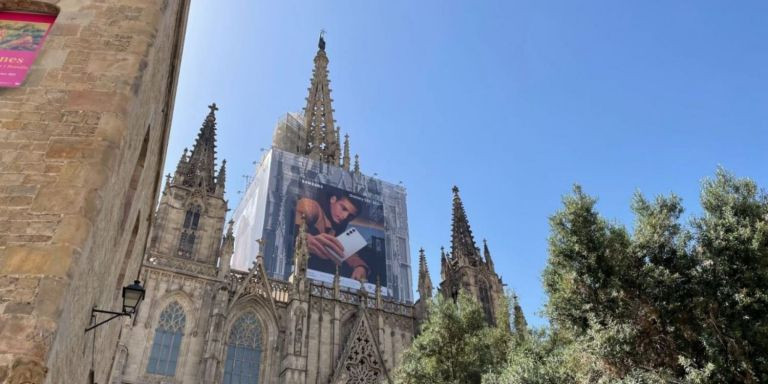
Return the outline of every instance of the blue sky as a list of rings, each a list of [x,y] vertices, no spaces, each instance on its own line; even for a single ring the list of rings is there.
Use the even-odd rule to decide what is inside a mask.
[[[635,190],[650,196],[674,192],[684,198],[686,217],[699,212],[698,196],[701,179],[713,175],[718,165],[768,186],[768,2],[660,1],[627,2],[605,1],[238,1],[194,1],[190,12],[166,168],[171,173],[184,147],[191,146],[212,100],[218,103],[218,157],[228,159],[227,196],[233,209],[261,151],[271,144],[272,132],[279,115],[304,107],[319,31],[325,28],[336,119],[343,132],[349,132],[353,153],[360,153],[362,172],[396,183],[400,181],[407,187],[411,254],[415,266],[418,247],[425,247],[433,281],[439,281],[439,247],[450,243],[451,185],[458,184],[478,244],[486,237],[498,270],[507,285],[518,293],[530,323],[545,323],[537,314],[547,300],[540,283],[547,256],[548,217],[561,207],[561,198],[577,182],[599,199],[598,208],[604,216],[631,227],[633,218],[628,205]]]

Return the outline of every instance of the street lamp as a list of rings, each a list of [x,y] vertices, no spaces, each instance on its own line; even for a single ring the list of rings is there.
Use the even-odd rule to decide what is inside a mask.
[[[120,316],[130,316],[136,313],[137,307],[143,299],[145,294],[145,290],[141,285],[139,280],[135,280],[134,283],[123,288],[123,299],[122,312],[109,311],[97,309],[96,307],[92,307],[92,318],[98,313],[110,314],[114,316],[107,319],[85,329],[86,333]]]
[[[133,284],[130,285],[123,288],[123,313],[130,315],[136,313],[136,310],[139,304],[143,299],[145,294],[145,290],[140,284],[140,280],[135,280]]]

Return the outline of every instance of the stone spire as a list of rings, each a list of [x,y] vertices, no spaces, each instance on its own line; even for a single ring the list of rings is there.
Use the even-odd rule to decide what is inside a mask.
[[[177,166],[172,182],[176,184],[182,184],[184,177],[187,173],[188,163],[188,148],[185,147],[181,156],[177,164]]]
[[[359,159],[359,157],[356,153],[355,158],[354,165],[353,169],[356,174],[359,174],[360,172]]]
[[[340,127],[337,126],[336,129],[335,139],[336,147],[334,152],[334,156],[336,160],[336,165],[340,167],[342,166],[341,162],[342,160],[340,142]]]
[[[484,251],[484,257],[487,268],[492,272],[495,273],[495,269],[494,265],[487,243],[486,239],[483,239]]]
[[[327,67],[329,61],[325,52],[325,42],[322,32],[318,44],[318,50],[314,59],[314,68],[306,106],[304,110],[304,124],[307,131],[307,146],[306,151],[312,159],[323,161],[330,164],[337,165],[339,144],[337,138],[337,132],[334,126],[332,100],[330,96],[331,90],[329,86],[328,71]]]
[[[445,282],[447,271],[448,266],[448,262],[444,249],[445,248],[441,246],[441,280]]]
[[[216,130],[216,118],[215,113],[218,109],[215,103],[209,106],[210,111],[202,126],[190,155],[186,161],[182,185],[193,188],[200,188],[209,193],[215,192],[216,188],[215,180]]]
[[[226,160],[222,160],[222,164],[220,168],[216,177],[216,191],[217,195],[223,196],[225,188],[226,174]]]
[[[349,171],[350,169],[350,154],[349,139],[349,135],[345,133],[344,137],[343,150],[343,159],[342,166],[344,170]]]
[[[234,242],[233,227],[234,221],[230,220],[228,223],[226,234],[223,238],[220,252],[219,269],[218,275],[220,279],[224,279],[229,273],[230,269],[231,257],[233,253],[234,249]]]
[[[453,210],[452,227],[451,250],[451,255],[453,260],[458,260],[459,264],[476,265],[480,263],[480,256],[468,222],[468,220],[459,193],[458,187],[453,186]]]
[[[292,279],[294,286],[295,293],[302,293],[307,289],[306,284],[307,265],[309,257],[309,251],[307,242],[306,223],[302,220],[299,226],[299,232],[296,237],[294,251],[294,269]]]
[[[432,284],[427,265],[424,249],[422,247],[419,251],[419,266],[418,285],[418,289],[420,297],[420,300],[426,300],[432,296]]]

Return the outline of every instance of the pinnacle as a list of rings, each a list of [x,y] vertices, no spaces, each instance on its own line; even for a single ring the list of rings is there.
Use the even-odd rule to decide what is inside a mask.
[[[321,32],[318,45],[319,49],[315,57],[309,93],[304,111],[304,125],[307,132],[306,154],[310,154],[312,158],[339,166],[340,148],[340,141],[338,129],[334,125],[332,102],[327,69],[328,60],[325,54],[325,46],[324,33]]]
[[[455,185],[452,189],[454,195],[453,200],[452,240],[451,249],[452,258],[466,258],[469,264],[475,264],[479,258],[479,253],[474,240],[459,193],[459,188]]]
[[[214,177],[215,173],[216,149],[216,118],[215,113],[218,109],[215,102],[208,106],[210,110],[201,127],[194,145],[187,161],[187,165],[186,174],[184,180],[184,185],[191,187],[201,187],[205,188],[207,192],[213,192],[215,189]]]

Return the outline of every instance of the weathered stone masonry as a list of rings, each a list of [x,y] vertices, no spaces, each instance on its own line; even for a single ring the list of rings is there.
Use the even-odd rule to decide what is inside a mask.
[[[157,197],[169,130],[188,7],[187,0],[49,0],[41,2],[0,0],[0,10],[59,11],[58,18],[22,88],[0,89],[0,383],[85,383],[93,354],[96,382],[105,382],[110,372],[121,325],[118,320],[97,329],[94,333],[83,334],[93,306],[114,311],[121,305],[120,288],[137,277]]]

